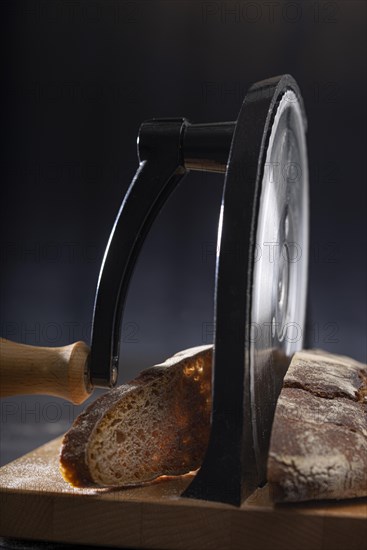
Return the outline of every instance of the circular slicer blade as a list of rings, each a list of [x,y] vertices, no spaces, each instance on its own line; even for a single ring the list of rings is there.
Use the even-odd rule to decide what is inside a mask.
[[[280,392],[284,375],[292,355],[302,347],[305,327],[308,251],[308,173],[304,121],[300,104],[295,93],[288,89],[280,99],[272,125],[264,163],[256,231],[255,257],[252,284],[250,358],[251,411],[254,448],[259,477],[265,480],[265,470],[271,429],[277,398]]]

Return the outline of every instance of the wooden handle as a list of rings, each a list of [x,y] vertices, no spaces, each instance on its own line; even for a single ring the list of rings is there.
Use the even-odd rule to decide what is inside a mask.
[[[76,404],[80,404],[88,398],[92,390],[88,380],[87,364],[90,350],[85,343],[80,341],[64,347],[39,347],[21,344],[0,338],[0,397],[4,397],[17,394],[46,394],[64,398]]]

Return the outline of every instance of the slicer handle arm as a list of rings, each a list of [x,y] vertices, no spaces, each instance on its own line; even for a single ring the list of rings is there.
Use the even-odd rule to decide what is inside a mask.
[[[92,383],[99,387],[113,387],[117,381],[121,325],[124,307],[130,281],[141,248],[151,226],[158,214],[172,192],[186,173],[182,152],[182,141],[187,122],[183,119],[156,119],[142,124],[139,132],[138,143],[139,167],[123,200],[110,235],[102,264],[96,294],[93,319],[91,347],[90,373]]]
[[[85,343],[80,341],[64,347],[40,347],[16,343],[0,337],[0,397],[6,397],[18,394],[45,394],[60,397],[77,404],[84,402],[90,395],[92,388],[88,381],[88,368],[89,348]]]
[[[139,131],[138,142],[138,153],[140,164],[135,176],[123,200],[110,236],[101,268],[95,302],[92,335],[90,371],[92,383],[96,386],[113,387],[117,381],[121,324],[125,301],[131,276],[143,243],[153,222],[171,194],[189,170],[207,171],[225,173],[235,122],[227,122],[212,124],[192,124],[182,117],[176,119],[154,119],[143,123]]]

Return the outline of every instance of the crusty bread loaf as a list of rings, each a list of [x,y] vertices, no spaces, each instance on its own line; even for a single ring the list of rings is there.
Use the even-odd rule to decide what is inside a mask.
[[[312,350],[297,353],[293,358],[284,380],[283,388],[277,403],[271,438],[267,474],[271,494],[274,501],[280,502],[301,501],[314,499],[347,498],[367,496],[367,366],[349,358]]]
[[[212,346],[203,346],[179,352],[162,364],[147,369],[131,382],[116,388],[98,398],[79,416],[64,437],[60,453],[60,467],[63,478],[75,487],[100,486],[124,486],[144,483],[163,475],[178,475],[197,469],[201,464],[207,446],[210,428]]]
[[[200,468],[208,442],[210,429],[212,346],[203,346],[180,352],[162,364],[145,370],[133,381],[108,392],[92,403],[76,420],[63,439],[60,457],[60,466],[63,477],[75,487],[100,486],[126,486],[144,483],[163,475],[178,475]],[[348,358],[311,350],[295,354],[284,380],[284,385],[277,404],[272,431],[268,463],[268,480],[273,500],[280,502],[330,498],[348,498],[367,495],[367,366]]]

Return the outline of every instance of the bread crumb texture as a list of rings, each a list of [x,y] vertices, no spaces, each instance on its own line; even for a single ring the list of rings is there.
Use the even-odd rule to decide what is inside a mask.
[[[65,480],[75,487],[98,486],[127,486],[145,483],[163,475],[180,475],[200,467],[207,447],[210,429],[211,395],[212,346],[202,346],[180,352],[163,363],[147,369],[131,382],[111,390],[92,403],[75,421],[70,430],[65,434],[60,451],[60,470]]]

